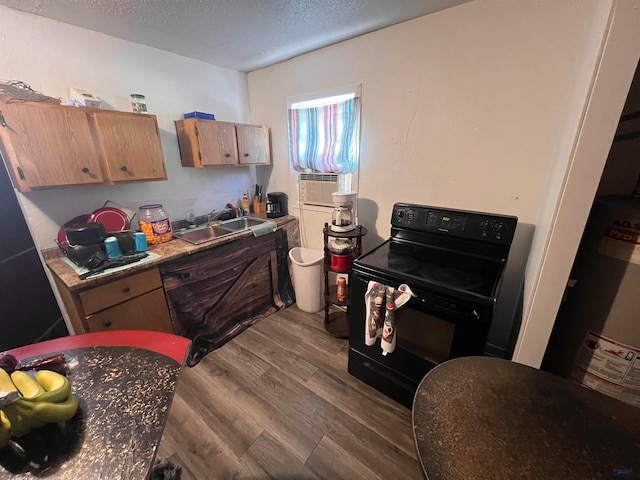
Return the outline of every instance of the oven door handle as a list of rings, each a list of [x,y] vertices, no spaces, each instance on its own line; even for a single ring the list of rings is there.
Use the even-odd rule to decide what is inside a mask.
[[[484,322],[485,320],[481,314],[475,309],[460,311],[458,309],[458,304],[452,301],[449,305],[449,308],[437,304],[429,301],[421,297],[416,296],[412,298],[410,302],[419,302],[424,308],[444,315],[450,318],[457,319],[461,321],[466,321],[471,320],[477,322]]]

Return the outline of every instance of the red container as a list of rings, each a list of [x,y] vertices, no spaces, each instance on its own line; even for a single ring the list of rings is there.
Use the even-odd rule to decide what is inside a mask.
[[[342,255],[333,253],[331,253],[331,270],[338,272],[347,272],[351,270],[353,260],[353,256],[351,253]]]

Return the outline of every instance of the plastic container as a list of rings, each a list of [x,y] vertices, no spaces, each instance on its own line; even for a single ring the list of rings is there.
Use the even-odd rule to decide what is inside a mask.
[[[289,252],[289,257],[292,262],[292,269],[294,288],[296,299],[296,303],[299,309],[304,312],[313,313],[320,311],[323,307],[323,268],[322,264],[324,256],[323,251],[299,247],[294,247]]]
[[[166,242],[172,239],[172,227],[168,216],[164,210],[162,204],[151,204],[139,206],[138,219],[140,228],[145,234],[147,239],[147,243],[152,245]]]
[[[215,115],[213,114],[202,112],[197,111],[193,111],[193,112],[184,113],[183,118],[187,119],[190,118],[196,118],[200,119],[215,120]]]
[[[130,94],[130,99],[132,111],[136,113],[147,113],[146,99],[144,95],[140,94]]]
[[[330,257],[331,261],[330,266],[331,270],[337,272],[348,272],[352,269],[353,256],[351,253],[343,255],[331,253]]]

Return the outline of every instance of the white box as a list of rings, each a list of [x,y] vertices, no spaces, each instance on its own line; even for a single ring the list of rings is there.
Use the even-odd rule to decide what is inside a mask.
[[[101,108],[101,101],[91,93],[87,91],[81,89],[70,87],[70,98],[75,100],[75,104],[87,107],[96,108]]]

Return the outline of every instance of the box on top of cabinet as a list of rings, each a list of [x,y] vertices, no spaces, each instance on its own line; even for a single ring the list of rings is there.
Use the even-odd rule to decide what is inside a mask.
[[[70,99],[74,101],[74,105],[79,106],[83,106],[93,108],[101,108],[101,100],[96,97],[91,93],[85,90],[80,89],[72,87],[70,89]]]

